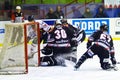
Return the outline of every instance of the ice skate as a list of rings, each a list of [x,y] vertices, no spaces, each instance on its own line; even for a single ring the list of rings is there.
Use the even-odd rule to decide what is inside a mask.
[[[77,71],[79,69],[80,65],[78,64],[77,63],[74,67],[74,71]]]

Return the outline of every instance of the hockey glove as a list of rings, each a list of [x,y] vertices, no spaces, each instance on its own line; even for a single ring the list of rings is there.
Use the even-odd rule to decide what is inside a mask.
[[[78,45],[76,40],[71,40],[70,45],[71,43],[72,48],[73,47],[79,46]]]
[[[47,55],[53,54],[52,53],[52,49],[47,47],[45,47],[41,50],[42,54]]]
[[[32,43],[37,44],[38,40],[38,39],[39,38],[35,37],[32,42]]]
[[[31,37],[28,36],[27,39],[27,43],[30,41]]]
[[[79,45],[78,44],[77,41],[75,37],[73,37],[70,41],[70,43],[71,47],[75,47]]]

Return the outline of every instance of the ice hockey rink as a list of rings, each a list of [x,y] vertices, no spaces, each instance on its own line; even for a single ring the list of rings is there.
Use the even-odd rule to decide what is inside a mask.
[[[97,56],[95,56],[91,59],[88,59],[80,68],[78,71],[74,71],[74,69],[72,65],[70,64],[72,63],[67,62],[68,67],[55,66],[53,67],[29,67],[28,74],[14,75],[0,75],[0,80],[119,80],[120,78],[120,70],[116,71],[112,70],[113,71],[106,71],[101,69],[100,66],[99,61]],[[114,41],[115,48],[116,54],[116,58],[119,63],[120,60],[120,42],[118,41]],[[85,52],[86,48],[86,42],[82,43],[82,44],[78,46],[78,58]],[[120,68],[120,64],[117,64],[117,67]]]

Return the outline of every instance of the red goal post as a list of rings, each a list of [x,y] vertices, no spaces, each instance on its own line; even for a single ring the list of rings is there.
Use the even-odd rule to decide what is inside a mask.
[[[28,23],[24,24],[25,29],[25,33],[24,33],[26,37],[25,38],[25,45],[27,45],[26,47],[27,49],[26,48],[26,53],[28,53],[27,56],[29,55],[28,50],[29,52],[28,48],[29,50],[28,45],[33,45],[32,44],[32,42],[28,43],[27,40],[28,42],[27,37],[29,33],[29,32],[28,28],[32,26],[29,25],[35,25],[37,29],[37,33],[36,31],[37,37],[37,51],[35,52],[36,56],[34,57],[34,56],[30,59],[28,59],[28,66],[39,66],[40,64],[40,30],[39,23],[37,22],[33,22],[35,23]],[[33,61],[35,62],[36,63],[38,64],[34,64]],[[36,59],[38,59],[34,61],[34,58]],[[31,60],[32,58],[33,60],[32,62]]]

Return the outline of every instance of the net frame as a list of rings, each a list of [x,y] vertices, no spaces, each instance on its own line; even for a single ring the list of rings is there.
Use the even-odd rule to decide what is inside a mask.
[[[22,26],[23,28],[23,40],[24,44],[23,42],[24,50],[24,54],[23,52],[24,58],[24,64],[22,65],[17,65],[9,66],[13,68],[9,69],[8,68],[6,69],[2,69],[1,67],[0,74],[1,75],[10,75],[23,74],[27,74],[28,72],[28,65],[27,52],[26,38],[25,33],[26,33],[25,29],[26,29],[24,25],[24,23],[7,23],[9,24],[5,24],[5,31],[6,29],[5,34],[6,37],[10,35],[6,32],[8,31],[9,32],[11,28],[10,29],[11,25],[16,26]],[[2,52],[1,51],[2,59],[4,59],[4,56]],[[0,68],[2,65],[2,60],[0,63]],[[8,42],[6,43],[7,45],[3,45],[3,46],[8,46],[8,44]],[[5,40],[9,38],[7,38],[3,40],[7,41]],[[22,67],[25,69],[20,69]],[[7,48],[5,50],[9,48],[5,47]],[[7,67],[9,67],[8,65]],[[7,28],[8,28],[8,29],[7,30]],[[10,33],[11,33],[11,32],[10,31]],[[5,52],[5,54],[6,54],[6,53]]]
[[[28,26],[26,25],[31,25],[36,24],[37,26],[37,32],[38,42],[37,40],[38,44],[38,62],[37,66],[41,65],[40,64],[40,32],[39,23],[37,22],[33,22],[35,23],[9,23],[4,25],[25,25],[22,27],[24,27],[23,31],[24,37],[24,50],[25,54],[24,52],[25,59],[24,57],[25,63],[25,70],[19,70],[19,67],[17,67],[18,69],[18,71],[16,70],[17,71],[13,70],[15,71],[10,70],[6,71],[0,71],[0,75],[14,75],[23,74],[27,74],[28,72],[28,65],[29,67],[28,58],[28,52],[27,39],[27,28]],[[20,65],[20,67],[21,67],[21,66]]]
[[[36,25],[37,27],[37,39],[38,37],[37,43],[38,43],[37,47],[38,53],[37,51],[38,56],[37,54],[38,57],[37,62],[38,60],[38,64],[33,66],[39,66],[40,64],[40,29],[39,22],[34,22],[32,23],[28,23],[24,24],[25,28],[25,37],[26,35],[25,40],[25,44],[27,49],[26,50],[26,51],[28,57],[28,52],[27,39],[27,27],[30,27],[27,25]],[[29,60],[28,62],[28,66],[32,66],[34,65],[29,65]],[[28,59],[28,58],[27,57],[27,59]]]

